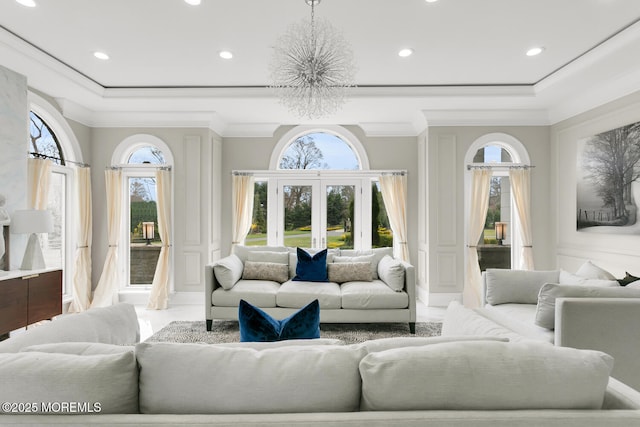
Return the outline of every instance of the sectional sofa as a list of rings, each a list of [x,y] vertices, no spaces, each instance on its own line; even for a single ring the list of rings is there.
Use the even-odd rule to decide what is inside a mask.
[[[599,350],[612,355],[616,361],[612,376],[637,389],[640,389],[640,334],[637,329],[640,324],[640,281],[622,286],[610,273],[587,261],[575,274],[563,270],[549,271],[531,271],[488,269],[483,273],[483,306],[475,309],[469,309],[456,302],[450,304],[445,315],[442,332],[444,336],[476,335],[483,336],[487,335],[504,337],[513,341],[534,340],[566,347]]]
[[[121,344],[136,337],[137,323],[133,307],[124,304],[63,317],[10,339],[0,346],[0,377],[1,425],[94,425],[109,426],[174,425],[247,426],[475,426],[640,426],[640,393],[609,377],[613,360],[603,352],[556,347],[536,342],[512,343],[498,337],[412,337],[377,340],[345,346],[327,339],[267,343],[197,344],[159,343]]]
[[[416,314],[415,275],[414,267],[410,264],[393,258],[392,248],[382,248],[364,251],[329,249],[327,257],[328,282],[295,281],[298,254],[295,248],[266,246],[262,247],[235,246],[232,254],[205,267],[205,315],[207,322],[207,330],[211,330],[214,319],[238,320],[239,301],[243,299],[277,318],[285,318],[315,299],[319,299],[321,323],[385,323],[397,322],[408,323],[411,333],[415,331]],[[256,264],[275,268],[262,275],[256,268]],[[306,249],[312,254],[318,250]],[[359,276],[362,271],[366,276]]]

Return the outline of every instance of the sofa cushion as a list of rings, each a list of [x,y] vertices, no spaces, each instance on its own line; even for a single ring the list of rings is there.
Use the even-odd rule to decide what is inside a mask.
[[[301,248],[297,248],[297,258],[296,275],[292,280],[297,281],[301,281],[324,282],[328,281],[327,268],[327,250],[325,249],[320,251],[313,255],[309,254]]]
[[[405,270],[401,261],[395,259],[388,255],[386,255],[378,262],[378,277],[388,286],[393,290],[399,292],[404,289],[405,275]]]
[[[369,250],[362,250],[344,249],[340,251],[340,256],[351,257],[358,256],[362,256],[373,255],[373,266],[372,264],[373,279],[378,279],[378,264],[381,259],[386,255],[393,257],[393,247],[385,247],[383,248],[376,248]]]
[[[135,347],[131,345],[117,345],[100,343],[82,342],[64,342],[62,343],[51,343],[31,346],[21,349],[22,352],[62,353],[64,354],[87,355],[94,355],[117,354],[130,352],[134,351]]]
[[[482,315],[487,310],[472,309],[465,307],[457,301],[452,301],[447,308],[443,322],[441,336],[493,336],[506,338],[514,342],[522,341],[526,338],[510,329],[495,322]]]
[[[375,280],[370,282],[359,282],[359,281],[343,283],[340,287],[342,298],[342,308],[347,309],[402,309],[408,307],[409,300],[408,295],[404,292],[396,292],[389,288],[385,283],[380,280]]]
[[[122,345],[135,344],[140,340],[140,330],[138,320],[134,306],[126,303],[120,303],[108,307],[92,308],[82,313],[62,315],[51,321],[29,329],[4,341],[0,342],[0,353],[9,352],[16,352],[25,347],[38,344],[64,342],[100,342],[110,344]]]
[[[609,272],[598,266],[589,260],[584,263],[575,273],[578,276],[584,277],[590,279],[612,280],[616,280],[615,276],[614,276]]]
[[[288,267],[289,257],[289,252],[265,251],[249,251],[247,255],[247,260],[245,261],[260,262],[267,262],[271,263],[286,264]]]
[[[260,351],[248,348],[233,348],[210,345],[166,343],[141,343],[136,348],[138,362],[140,366],[140,409],[142,413],[171,414],[213,414],[336,412],[358,411],[360,401],[360,377],[357,366],[365,353],[364,349],[339,345],[303,346],[266,349]]]
[[[259,308],[252,305],[241,299],[238,313],[240,340],[242,342],[266,342],[279,341],[291,339],[309,339],[320,338],[320,311],[318,301],[314,300],[291,315],[281,320],[276,319]]]
[[[615,279],[611,280],[605,279],[593,279],[587,278],[561,270],[559,276],[559,284],[564,285],[573,285],[593,287],[620,287],[619,283]]]
[[[313,282],[295,281],[289,280],[281,285],[276,296],[276,305],[280,307],[295,308],[300,308],[304,306],[315,299],[318,299],[319,303],[321,309],[341,309],[341,294],[339,285],[332,282]]]
[[[559,271],[532,271],[501,269],[488,269],[484,272],[485,298],[487,303],[493,305],[509,303],[530,304],[536,304],[540,288],[546,283],[557,283],[559,278]]]
[[[241,279],[244,267],[241,259],[234,254],[220,259],[214,263],[213,268],[216,279],[223,289],[229,290]]]
[[[243,263],[248,260],[249,253],[262,252],[288,252],[288,248],[283,246],[253,246],[235,245],[232,249],[232,253],[239,257],[239,258]]]
[[[507,343],[486,341],[468,341],[395,349],[367,354],[360,364],[362,380],[362,410],[400,411],[405,410],[482,410],[553,409],[601,409],[614,358],[601,352],[553,346],[534,342]]]
[[[130,350],[124,353],[101,355],[79,355],[52,353],[30,352],[0,354],[0,377],[2,381],[0,388],[0,401],[7,402],[36,403],[36,412],[77,413],[127,414],[138,413],[138,369],[134,352]],[[63,402],[75,405],[59,412],[55,410]],[[52,405],[53,410],[47,411],[44,405]]]
[[[370,255],[350,256],[335,256],[332,262],[340,264],[347,263],[368,263],[370,267],[371,273],[371,279],[378,279],[377,268],[379,260],[375,258],[375,254],[368,254]]]
[[[233,307],[238,307],[241,298],[257,306],[265,308],[276,307],[276,296],[281,284],[272,281],[250,280],[240,280],[232,289],[228,290],[221,288],[217,288],[212,294],[212,303],[214,306]]]
[[[488,319],[497,323],[521,335],[526,338],[538,340],[553,344],[555,337],[553,331],[539,326],[535,323],[537,308],[536,304],[500,304],[498,305],[486,305],[485,307],[474,309],[479,313]]]
[[[412,336],[410,337],[394,337],[369,340],[359,343],[349,345],[354,346],[360,346],[366,349],[367,353],[378,352],[397,348],[410,347],[417,347],[421,346],[439,344],[447,342],[476,341],[486,341],[509,342],[508,338],[489,336],[443,336],[421,337]]]
[[[540,326],[549,329],[554,329],[555,323],[555,301],[557,297],[595,298],[599,297],[604,298],[623,298],[627,297],[634,298],[640,298],[640,289],[630,289],[629,286],[625,287],[618,286],[616,287],[593,287],[580,285],[578,286],[551,284],[546,284],[541,288],[538,300],[535,323]]]
[[[325,338],[318,338],[314,339],[292,339],[279,341],[263,342],[240,342],[218,343],[212,345],[222,347],[245,348],[249,348],[257,350],[263,350],[275,348],[305,346],[328,345],[344,345],[344,341],[339,339]]]
[[[355,281],[372,281],[371,262],[336,263],[335,262],[327,264],[328,278],[329,281],[337,283],[341,283]]]
[[[282,283],[288,280],[288,264],[269,262],[260,262],[246,261],[244,264],[244,268],[242,276],[242,279],[249,280],[257,280],[276,281],[274,282]],[[288,258],[288,254],[286,254]]]

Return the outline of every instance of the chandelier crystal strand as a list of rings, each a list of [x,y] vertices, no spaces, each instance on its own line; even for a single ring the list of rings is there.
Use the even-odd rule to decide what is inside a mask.
[[[331,114],[338,110],[345,101],[347,88],[354,86],[355,67],[352,50],[339,31],[324,19],[315,20],[314,1],[311,1],[311,20],[291,25],[277,41],[270,67],[273,84],[282,104],[288,107],[289,111],[301,117],[316,118]]]

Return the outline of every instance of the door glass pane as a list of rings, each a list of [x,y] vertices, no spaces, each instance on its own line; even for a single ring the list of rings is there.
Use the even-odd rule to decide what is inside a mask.
[[[153,278],[161,247],[161,242],[158,234],[155,179],[151,177],[129,177],[130,202],[130,285],[149,285],[153,282]]]
[[[371,189],[372,193],[371,214],[372,223],[371,226],[371,242],[373,248],[386,247],[393,247],[393,235],[387,214],[385,204],[380,189],[380,185],[379,181],[373,181]]]
[[[355,186],[351,185],[335,185],[326,187],[326,222],[327,226],[326,233],[327,238],[326,246],[329,248],[335,248],[352,249],[354,246],[354,229],[355,223],[354,219],[355,199]]]
[[[54,227],[53,232],[45,234],[40,234],[42,251],[45,262],[46,268],[59,268],[64,269],[64,239],[66,231],[65,229],[66,187],[66,175],[62,173],[52,172],[50,179],[50,188],[47,208],[52,214]]]
[[[245,245],[250,246],[267,246],[267,215],[268,207],[267,203],[268,185],[267,181],[259,181],[254,183],[254,199],[252,223],[250,231],[245,240]]]
[[[485,271],[488,268],[500,268],[507,269],[511,268],[511,246],[510,248],[512,226],[510,219],[511,208],[510,205],[510,184],[508,176],[493,176],[491,180],[489,199],[489,204],[482,237],[477,248],[479,263],[481,271]]]
[[[312,215],[312,186],[307,186],[285,185],[283,189],[284,217],[285,221],[284,226],[284,245],[292,247],[303,247],[307,248],[312,247],[311,235]]]

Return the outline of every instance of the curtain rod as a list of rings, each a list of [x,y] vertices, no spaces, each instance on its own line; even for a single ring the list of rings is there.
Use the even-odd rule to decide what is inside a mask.
[[[86,163],[80,162],[64,159],[57,157],[34,152],[29,152],[29,154],[33,156],[38,158],[45,159],[56,160],[65,164],[67,163],[71,163],[77,165],[81,167],[90,167],[90,165]]]
[[[309,169],[281,169],[277,170],[233,170],[231,173],[232,176],[258,176],[263,177],[279,175],[283,176],[285,175],[300,174],[318,176],[322,174],[325,174],[329,176],[334,175],[349,174],[367,176],[394,175],[408,175],[407,170],[341,170]]]
[[[164,165],[142,164],[127,164],[125,165],[114,165],[108,166],[104,169],[115,170],[120,170],[126,168],[152,169],[165,170],[172,171],[172,166]]]
[[[535,165],[515,164],[497,164],[493,165],[487,164],[467,164],[467,170],[476,169],[526,169],[535,168]]]

